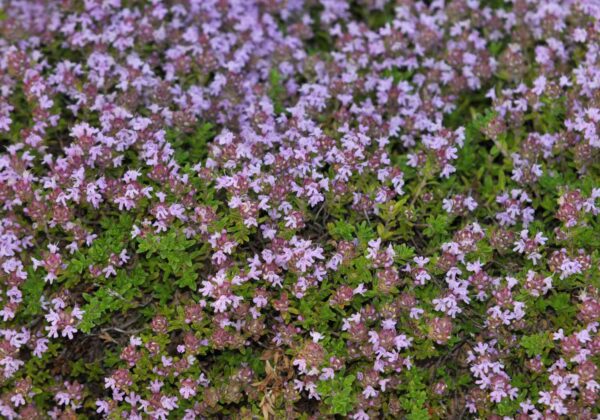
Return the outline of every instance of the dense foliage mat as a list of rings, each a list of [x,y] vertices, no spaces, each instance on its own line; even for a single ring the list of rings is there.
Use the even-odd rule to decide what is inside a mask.
[[[0,416],[10,419],[140,418],[294,418],[413,419],[440,418],[592,419],[600,417],[600,269],[600,4],[595,0],[392,0],[61,0],[1,0],[0,27]]]

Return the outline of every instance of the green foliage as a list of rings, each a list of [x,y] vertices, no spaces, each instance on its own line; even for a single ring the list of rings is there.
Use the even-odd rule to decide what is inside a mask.
[[[273,68],[269,74],[269,82],[270,86],[269,95],[273,103],[275,113],[279,115],[285,110],[283,103],[284,98],[286,90],[283,84],[281,75],[277,69]]]
[[[188,162],[195,163],[203,160],[207,155],[208,150],[207,146],[210,140],[216,136],[215,125],[209,122],[204,122],[199,124],[195,130],[190,133],[181,131],[174,129],[167,130],[167,138],[176,150],[176,158],[179,162],[184,163]]]
[[[539,355],[544,355],[550,350],[554,347],[553,341],[548,332],[539,333],[527,336],[523,336],[520,341],[520,344],[525,351],[528,357],[531,357]]]
[[[45,283],[42,277],[31,269],[28,272],[28,277],[22,287],[23,299],[25,308],[24,315],[32,316],[40,313],[42,308],[41,309],[40,298],[42,297]]]
[[[104,323],[119,312],[124,313],[128,309],[137,306],[137,299],[142,298],[142,289],[139,288],[144,285],[148,276],[141,267],[137,267],[129,273],[124,270],[119,270],[113,280],[92,293],[83,293],[83,298],[87,303],[83,308],[85,312],[80,327],[83,332],[89,332],[96,326]]]
[[[415,368],[408,373],[408,383],[402,387],[405,388],[406,394],[400,399],[402,408],[406,411],[406,418],[410,420],[423,420],[431,418],[425,405],[428,398],[420,371]]]
[[[207,253],[207,246],[195,247],[196,241],[186,239],[182,234],[175,231],[170,231],[165,235],[159,236],[151,235],[145,238],[139,238],[137,252],[145,255],[149,260],[149,266],[153,269],[159,269],[162,274],[162,278],[166,281],[172,274],[176,279],[175,284],[181,288],[189,287],[187,288],[195,289],[198,271],[203,265],[199,260]],[[155,259],[149,258],[156,254],[157,258]],[[165,292],[159,292],[160,295]]]
[[[436,237],[440,237],[444,235],[447,231],[449,224],[449,218],[445,215],[434,215],[427,217],[427,226],[423,231],[426,236],[431,238]]]
[[[352,240],[355,234],[355,227],[351,224],[344,220],[338,220],[335,222],[330,222],[327,226],[329,234],[335,239],[342,239],[347,241]]]
[[[353,387],[355,376],[353,375],[344,376],[340,375],[336,375],[333,379],[319,382],[317,388],[318,392],[323,395],[326,403],[331,407],[329,414],[346,415],[352,410],[355,403]]]

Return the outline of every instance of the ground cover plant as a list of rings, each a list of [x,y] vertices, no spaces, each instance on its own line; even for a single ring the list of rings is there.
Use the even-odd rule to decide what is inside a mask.
[[[0,416],[9,419],[152,419],[253,418],[452,419],[599,419],[600,309],[600,4],[593,0],[393,0],[64,0],[60,1],[0,0]]]

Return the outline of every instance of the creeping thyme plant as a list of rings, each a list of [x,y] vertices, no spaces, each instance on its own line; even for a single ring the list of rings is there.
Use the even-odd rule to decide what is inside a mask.
[[[271,419],[591,419],[600,416],[600,5],[596,0],[55,0],[0,0],[0,416],[9,419],[202,419],[206,418]]]

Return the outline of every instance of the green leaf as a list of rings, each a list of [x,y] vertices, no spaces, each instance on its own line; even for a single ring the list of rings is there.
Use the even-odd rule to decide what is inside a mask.
[[[442,214],[434,216],[432,215],[427,218],[427,222],[428,226],[424,230],[423,232],[426,236],[431,237],[438,235],[441,235],[447,232],[447,229],[449,225],[449,220],[447,215]]]
[[[106,288],[101,288],[92,295],[85,293],[83,294],[83,298],[90,303],[83,306],[84,313],[83,318],[78,328],[85,333],[89,333],[97,325],[106,311],[107,313],[117,298],[110,294]]]
[[[177,282],[178,287],[183,288],[188,287],[193,290],[196,290],[196,281],[198,277],[198,273],[194,271],[186,271],[184,274]]]
[[[571,304],[570,299],[570,295],[566,293],[557,293],[548,298],[548,302],[551,307],[558,313],[568,313],[575,312],[576,308]]]
[[[27,278],[23,284],[21,289],[23,296],[24,308],[24,314],[29,315],[36,315],[41,313],[41,306],[40,299],[43,293],[45,282],[39,274],[30,269],[28,272]]]
[[[422,381],[422,373],[416,369],[418,368],[413,368],[408,374],[410,378],[407,387],[407,394],[401,398],[401,406],[408,412],[406,418],[412,420],[422,420],[431,418],[428,411],[424,406],[427,400],[427,394],[425,390],[425,386]]]
[[[405,244],[402,244],[394,246],[395,256],[395,260],[398,262],[406,262],[412,258],[413,258],[415,254],[415,250],[411,247]]]
[[[353,225],[344,220],[338,220],[335,222],[331,222],[327,224],[328,231],[334,239],[341,239],[349,241],[353,239],[355,231],[355,229]]]
[[[554,347],[552,339],[548,331],[539,333],[522,337],[520,343],[523,348],[529,357],[532,357],[538,355],[544,355],[548,351]]]
[[[274,110],[276,114],[280,114],[284,112],[285,109],[283,103],[283,99],[285,95],[286,90],[283,84],[281,76],[277,68],[272,68],[269,74],[269,81],[270,87],[269,92],[269,96],[273,103]]]
[[[343,377],[339,375],[330,380],[318,382],[317,389],[321,395],[325,397],[325,401],[331,406],[331,414],[347,415],[353,408],[355,403],[353,395],[353,389],[352,387],[355,380],[355,375],[350,375]]]

